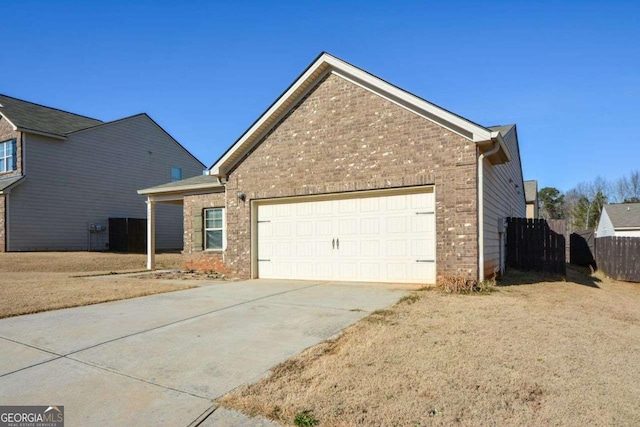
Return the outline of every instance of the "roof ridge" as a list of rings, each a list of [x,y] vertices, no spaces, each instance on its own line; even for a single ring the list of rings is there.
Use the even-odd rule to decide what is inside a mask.
[[[8,98],[33,105],[44,108],[57,111],[64,113],[73,115],[84,118],[101,122],[103,122],[102,120],[91,117],[76,113],[64,110],[54,107],[52,107],[37,103],[14,97],[4,94],[0,93],[0,97],[4,97]]]

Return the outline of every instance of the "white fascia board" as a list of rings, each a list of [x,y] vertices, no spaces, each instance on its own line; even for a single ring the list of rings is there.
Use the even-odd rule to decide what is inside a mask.
[[[11,121],[8,117],[1,112],[0,111],[0,116],[2,116],[12,127],[14,132],[18,130],[18,127],[12,122]]]
[[[269,120],[271,116],[287,102],[300,88],[320,67],[325,61],[325,53],[283,94],[254,124],[244,135],[244,136],[235,143],[220,160],[210,168],[210,175],[220,176],[220,172],[221,166],[227,162],[237,150],[241,149],[246,141],[252,137],[256,130],[260,128],[265,122]]]
[[[202,189],[210,190],[223,189],[225,186],[218,184],[199,184],[201,185],[186,186],[182,188],[177,187],[164,189],[159,189],[155,190],[152,188],[137,190],[137,193],[141,195],[164,194],[176,193],[177,194],[182,194],[186,192],[197,190],[204,190]]]
[[[337,58],[325,54],[320,59],[326,61],[332,68],[335,73],[355,83],[364,84],[366,88],[375,92],[382,97],[413,111],[426,118],[436,117],[457,127],[464,130],[473,135],[472,142],[481,142],[490,139],[490,131],[443,109],[364,71]],[[450,129],[459,134],[458,130]],[[467,137],[469,135],[460,135]]]
[[[505,154],[507,158],[507,161],[511,161],[512,157],[505,143],[501,133],[497,131],[493,132],[491,132],[491,139],[498,142]]]
[[[194,190],[185,191],[181,192],[169,193],[160,193],[146,194],[149,200],[153,202],[160,202],[183,201],[184,197],[189,196],[205,194],[209,194],[222,193],[222,191],[212,191],[212,189],[202,189],[198,190],[194,189]]]

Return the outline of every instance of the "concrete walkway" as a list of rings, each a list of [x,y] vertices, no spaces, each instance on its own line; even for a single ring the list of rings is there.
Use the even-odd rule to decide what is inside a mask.
[[[266,420],[248,419],[242,414],[214,407],[213,400],[241,385],[259,379],[272,367],[308,347],[327,339],[375,310],[391,305],[415,286],[353,283],[254,280],[242,282],[223,282],[199,288],[108,303],[22,316],[0,320],[0,405],[65,405],[66,426],[97,425],[136,425],[207,426],[274,425]]]

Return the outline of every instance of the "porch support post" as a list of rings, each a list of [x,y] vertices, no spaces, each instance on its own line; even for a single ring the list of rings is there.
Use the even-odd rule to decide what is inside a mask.
[[[155,202],[151,200],[151,197],[148,197],[147,202],[147,266],[147,270],[155,270]]]

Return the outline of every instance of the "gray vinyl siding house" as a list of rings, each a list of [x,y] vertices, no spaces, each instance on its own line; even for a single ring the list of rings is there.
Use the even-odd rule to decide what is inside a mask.
[[[485,277],[489,277],[503,266],[506,260],[504,247],[506,242],[506,217],[518,217],[522,218],[526,216],[526,208],[523,184],[523,178],[519,151],[516,125],[490,127],[489,129],[501,132],[506,146],[511,158],[508,162],[498,165],[494,165],[487,159],[483,159],[484,195],[484,265]]]
[[[0,96],[0,142],[14,138],[17,150],[15,170],[0,174],[0,249],[6,251],[73,250],[106,250],[109,244],[108,229],[99,233],[89,233],[91,224],[107,227],[109,218],[123,217],[134,218],[146,218],[145,199],[137,194],[136,189],[166,182],[172,180],[172,168],[180,168],[183,178],[200,175],[204,166],[145,113],[107,123],[7,97]],[[156,243],[157,249],[178,249],[182,247],[183,235],[181,206],[166,204],[157,209],[156,217],[159,227]]]

